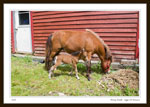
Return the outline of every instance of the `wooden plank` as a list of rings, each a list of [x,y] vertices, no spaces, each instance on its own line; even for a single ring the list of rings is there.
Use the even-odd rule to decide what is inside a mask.
[[[114,59],[120,58],[121,59],[134,59],[135,56],[133,55],[113,55],[115,54],[112,55]]]
[[[51,16],[47,16],[47,14],[43,19],[43,16],[39,17],[41,16],[33,18],[34,20],[34,22],[46,22],[50,21],[51,22],[66,21],[72,21],[77,20],[75,21],[80,20],[95,20],[110,19],[126,19],[124,18],[129,19],[134,19],[132,18],[137,19],[138,17],[138,15],[136,14],[125,14],[121,15],[112,15],[98,16],[92,16],[92,15],[87,17],[83,16],[73,17],[75,16],[60,18],[52,18]]]
[[[128,55],[135,55],[135,53],[132,51],[131,52],[125,51],[124,52],[121,52],[121,51],[112,52],[113,57],[114,55],[125,55],[125,56],[128,56]],[[37,49],[35,50],[35,53],[41,53],[42,54],[43,53],[44,54],[45,53],[45,49],[43,48],[43,49],[41,48],[41,49]],[[97,55],[92,57],[99,57]],[[41,49],[42,49],[42,50]],[[44,50],[43,49],[44,49]]]
[[[35,51],[35,54],[40,54],[38,53],[42,54],[45,54],[45,51]]]
[[[111,50],[111,52],[114,56],[114,54],[117,55],[117,54],[122,55],[135,55],[135,51],[126,51],[122,50],[124,51],[116,50]]]
[[[14,29],[14,24],[13,20],[14,20],[13,14],[14,14],[12,10],[11,12],[11,52],[14,53],[15,53],[15,43],[14,36],[15,38]]]
[[[47,40],[48,39],[48,35],[47,37],[43,36],[36,36],[35,35],[34,40]]]
[[[38,47],[34,49],[36,50],[34,51],[45,51],[47,49],[42,47],[40,47],[42,48]]]
[[[37,47],[46,47],[46,42],[41,44],[37,43],[34,43],[34,47],[36,48]]]
[[[137,32],[137,29],[91,29],[95,32]],[[60,31],[58,30],[52,30],[47,29],[43,30],[34,30],[34,33],[49,33],[57,31]],[[79,29],[75,29],[76,30],[80,31],[84,31],[85,30]],[[70,29],[70,30],[74,30],[74,29]]]
[[[100,37],[105,41],[119,41],[119,42],[123,41],[127,41],[132,42],[130,41],[136,42],[136,38],[129,38],[117,37],[118,38],[114,37]],[[34,40],[47,40],[48,38],[49,37],[41,36],[37,36],[39,37],[34,37]]]
[[[103,24],[95,25],[97,24],[92,24],[90,25],[69,25],[55,26],[36,26],[35,24],[34,29],[34,30],[39,29],[39,30],[44,29],[49,29],[60,30],[71,29],[69,28],[74,29],[85,29],[100,28],[119,28],[117,27],[122,28],[127,28],[125,27],[130,28],[136,28],[137,26],[137,24]]]
[[[113,52],[120,52],[118,51],[123,52],[127,52],[128,54],[128,50],[130,53],[130,51],[134,52],[135,51],[135,47],[124,47],[126,46],[119,48],[121,47],[116,46],[114,47],[116,48],[112,48],[115,46],[112,47],[113,46],[109,46],[112,53]],[[35,50],[45,50],[45,47],[36,47]]]
[[[121,38],[111,37],[112,38],[108,37],[110,38],[106,37],[108,38],[105,37],[101,38],[105,41],[109,41],[116,42],[114,41],[119,42],[126,42],[126,41],[130,42],[134,41],[132,42],[136,42],[136,38],[127,38],[119,37]]]
[[[32,11],[34,14],[34,16],[38,15],[42,15],[49,14],[50,15],[55,14],[59,14],[66,13],[64,14],[69,13],[78,12],[76,11]]]
[[[120,45],[127,46],[136,46],[136,42],[104,42],[110,46],[122,46]]]
[[[135,46],[131,46],[121,45],[123,46],[119,45],[114,46],[116,45],[109,45],[110,49],[113,50],[113,49],[116,50],[135,50],[136,49]],[[38,47],[45,48],[46,46],[46,44],[44,43],[41,44],[35,43],[35,48]]]
[[[41,13],[48,12],[50,11],[32,11],[32,13]]]
[[[113,45],[114,46],[119,46],[117,45],[121,46],[119,45],[130,46],[136,46],[136,42],[104,42],[107,44],[111,46]],[[34,41],[35,45],[37,43],[38,44],[42,44],[47,42],[45,41]]]
[[[112,50],[131,50],[135,51],[136,48],[132,46],[111,46],[111,45],[108,47]]]
[[[116,50],[112,50],[110,47],[111,51],[111,53],[116,54],[131,54],[135,55],[135,50],[131,50],[133,51],[129,50],[122,49],[122,52],[120,49]],[[36,50],[34,51],[45,51],[45,47],[38,47],[34,49]]]
[[[107,20],[90,20],[86,21],[88,20],[78,21],[63,22],[54,22],[48,21],[43,23],[39,22],[34,22],[33,20],[34,25],[42,26],[41,25],[43,26],[48,25],[52,25],[50,26],[55,25],[60,25],[58,26],[63,25],[70,25],[75,24],[79,25],[86,24],[103,24],[114,23],[118,24],[117,23],[121,24],[119,23],[130,23],[134,24],[137,23],[137,19],[116,19],[118,20],[114,19],[109,20],[111,19]]]
[[[129,32],[119,33],[114,32],[112,33],[107,33],[103,32],[105,33],[96,33],[101,37],[119,37],[117,36],[122,37],[136,37],[136,33],[127,33]],[[43,36],[47,37],[50,36],[51,33],[54,33],[52,32],[44,33],[38,32],[40,33],[35,33],[34,31],[34,37],[39,36]]]
[[[33,14],[33,18],[39,16],[37,17],[42,16],[42,18],[45,18],[45,16],[49,16],[54,18],[59,17],[67,17],[78,16],[82,16],[97,15],[101,15],[116,14],[136,14],[139,12],[137,11],[76,11],[75,13],[71,12],[72,13],[66,12],[63,13],[65,14],[52,14],[49,12],[39,13],[35,13]]]
[[[78,13],[80,11],[33,11],[34,15],[34,17],[37,17],[50,15],[63,14],[69,14],[67,13],[71,14],[69,13],[75,13],[73,12]]]
[[[101,32],[103,33],[96,33],[100,36],[105,36],[106,37],[107,36],[112,37],[110,36],[114,37],[118,36],[117,37],[119,36],[120,37],[136,37],[136,33],[132,32],[127,32],[121,33],[115,32],[111,33],[107,33],[103,32],[105,33]]]
[[[46,44],[46,41],[34,41],[35,45],[36,43],[39,44]]]

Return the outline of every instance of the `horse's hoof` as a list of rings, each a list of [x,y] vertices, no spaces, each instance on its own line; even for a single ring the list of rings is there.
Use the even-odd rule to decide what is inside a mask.
[[[51,78],[52,77],[49,77],[49,81]]]
[[[77,76],[76,78],[79,80],[80,78]]]
[[[94,73],[92,72],[94,71],[90,71],[90,74]]]
[[[70,71],[69,75],[73,75],[72,71],[71,73]]]
[[[88,81],[92,80],[90,79],[92,78],[88,78]]]

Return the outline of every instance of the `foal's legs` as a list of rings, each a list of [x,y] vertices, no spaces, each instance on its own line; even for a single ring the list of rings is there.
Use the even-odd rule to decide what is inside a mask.
[[[73,61],[72,60],[72,65],[74,69],[76,74],[76,78],[79,80],[80,79],[78,75],[77,64],[77,62]]]
[[[74,70],[75,68],[76,78],[79,80],[80,79],[78,75],[77,65],[75,64],[73,64]]]
[[[54,66],[53,65],[49,71],[49,79],[51,79],[52,70],[53,72],[57,67],[58,66],[62,63],[59,61],[57,62],[56,60],[56,64]]]
[[[70,73],[68,74],[72,75],[73,74],[74,66],[72,64],[72,68]]]

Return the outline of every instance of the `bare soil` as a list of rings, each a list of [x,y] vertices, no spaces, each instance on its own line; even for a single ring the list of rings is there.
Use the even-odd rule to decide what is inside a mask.
[[[124,88],[128,86],[128,87],[132,89],[136,89],[139,88],[139,73],[137,73],[137,72],[130,69],[121,69],[117,71],[110,74],[108,74],[102,77],[98,82],[102,89],[103,88],[107,88],[107,92],[108,91],[112,90],[116,87]]]

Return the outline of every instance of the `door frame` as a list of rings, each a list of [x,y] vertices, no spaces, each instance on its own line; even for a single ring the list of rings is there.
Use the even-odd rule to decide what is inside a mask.
[[[15,44],[14,39],[15,41],[14,36],[14,13],[15,12],[11,11],[11,50],[12,48],[11,52],[14,53],[15,53]]]
[[[34,45],[34,40],[33,27],[33,22],[32,11],[29,11],[30,15],[29,14],[30,18],[30,22],[31,30],[31,34],[32,46],[32,54],[34,54],[34,48],[35,50]]]
[[[15,32],[17,31],[14,31],[18,29],[15,29],[19,27],[30,26],[31,38],[32,52],[30,53],[26,53],[29,54],[33,54],[34,52],[34,45],[33,30],[33,22],[32,15],[32,11],[29,11],[29,21],[30,25],[25,25],[23,26],[19,25],[19,21],[15,21],[15,20],[19,20],[18,14],[19,16],[18,11],[11,11],[11,36],[12,40],[11,41],[12,45],[11,43],[12,47],[12,51],[10,52],[15,53],[20,53],[22,52],[18,52],[17,49],[16,37],[16,33]],[[18,19],[15,19],[16,18]]]

